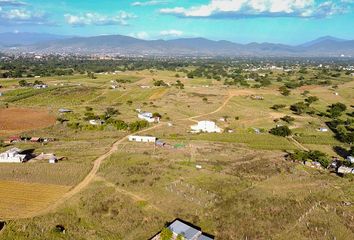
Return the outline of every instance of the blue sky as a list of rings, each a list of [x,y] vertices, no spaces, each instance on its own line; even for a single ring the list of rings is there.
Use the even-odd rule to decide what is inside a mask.
[[[244,43],[253,42],[275,42],[291,44],[296,44],[327,35],[348,39],[354,39],[354,0],[235,0],[105,0],[0,0],[0,32],[42,32],[66,35],[87,36],[107,34],[122,34],[147,39],[166,39],[186,37],[203,37],[216,40],[227,40]]]

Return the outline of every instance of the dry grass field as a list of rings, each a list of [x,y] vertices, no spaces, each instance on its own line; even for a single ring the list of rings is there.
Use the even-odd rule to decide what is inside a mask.
[[[63,159],[53,166],[45,161],[31,162],[19,165],[6,164],[0,165],[0,218],[12,219],[30,215],[46,207],[79,184],[91,170],[96,168],[87,185],[52,211],[34,218],[7,221],[7,226],[0,235],[0,239],[148,239],[161,229],[165,223],[179,217],[197,225],[220,240],[245,239],[354,239],[354,198],[353,177],[342,178],[325,170],[317,170],[284,159],[285,153],[301,148],[290,139],[271,135],[268,130],[279,123],[289,126],[299,144],[311,150],[320,150],[331,156],[339,156],[333,147],[349,148],[348,144],[339,142],[332,131],[323,133],[316,130],[325,125],[327,120],[324,116],[306,114],[296,115],[290,109],[290,105],[305,99],[302,91],[307,90],[320,100],[312,104],[317,111],[326,111],[328,104],[339,102],[347,104],[349,113],[353,100],[353,81],[338,85],[337,96],[329,86],[307,86],[292,90],[289,96],[282,96],[278,90],[280,83],[274,81],[271,86],[258,88],[231,86],[224,86],[222,81],[197,77],[192,79],[184,78],[185,73],[181,72],[181,78],[175,77],[176,72],[152,70],[122,72],[116,75],[106,74],[96,74],[97,79],[90,79],[85,75],[41,78],[50,88],[41,91],[16,87],[17,82],[12,80],[3,84],[7,92],[0,100],[0,105],[8,104],[10,108],[1,111],[20,109],[24,111],[45,108],[54,112],[63,107],[72,109],[73,113],[54,116],[42,111],[36,128],[12,121],[18,114],[13,114],[11,119],[0,112],[0,119],[8,119],[8,125],[18,126],[17,132],[30,136],[54,137],[57,141],[44,144],[26,142],[0,147],[1,152],[11,147],[32,150],[35,154],[54,153]],[[114,127],[96,128],[89,126],[85,114],[90,107],[92,113],[101,116],[109,106],[120,111],[113,119],[131,122],[138,120],[136,109],[162,114],[162,123],[140,134],[156,136],[169,144],[164,149],[148,144],[129,142],[124,138],[130,131],[118,131]],[[200,120],[211,120],[224,129],[233,129],[231,133],[211,134],[190,134],[190,126]],[[153,87],[153,79],[160,80],[173,85],[167,87]],[[117,89],[111,89],[113,79],[128,80]],[[289,124],[278,119],[288,115],[294,117],[294,121]],[[178,78],[185,84],[184,90],[173,87]],[[56,225],[63,225],[66,230],[65,235],[54,230]],[[68,122],[83,124],[85,128],[70,128]],[[285,104],[284,108],[277,111],[270,108],[275,104]],[[66,118],[67,122],[54,124],[56,117]],[[109,156],[100,165],[96,164],[100,156]],[[251,95],[263,96],[265,100],[252,100]],[[41,122],[44,115],[52,121],[45,125]]]
[[[28,217],[56,201],[63,194],[70,188],[67,186],[44,184],[25,183],[19,182],[0,181],[0,194],[1,198],[0,205],[0,219],[16,219]]]
[[[14,134],[36,129],[49,127],[55,123],[55,117],[46,110],[25,108],[0,108],[0,136],[3,135]]]

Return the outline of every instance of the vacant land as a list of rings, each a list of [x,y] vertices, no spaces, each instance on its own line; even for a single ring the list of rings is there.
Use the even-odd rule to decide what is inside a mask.
[[[55,123],[55,116],[49,113],[48,111],[39,109],[13,108],[0,108],[0,135],[19,133],[26,131],[42,128],[49,127]]]
[[[185,76],[198,68],[191,66],[166,70],[150,69],[112,73],[95,73],[94,78],[78,73],[72,76],[46,77],[40,79],[50,87],[40,90],[29,87],[20,87],[16,80],[0,80],[5,94],[0,99],[0,122],[7,120],[3,136],[4,140],[14,132],[27,136],[50,137],[57,141],[42,144],[26,142],[0,146],[1,152],[12,147],[18,147],[36,154],[55,153],[60,160],[58,164],[48,164],[45,160],[17,165],[11,164],[0,164],[0,219],[10,220],[0,237],[6,239],[149,239],[169,221],[179,217],[198,226],[218,239],[354,239],[354,227],[353,223],[354,209],[353,178],[349,176],[343,178],[324,169],[317,170],[296,162],[284,160],[286,155],[297,150],[321,150],[329,160],[333,156],[343,160],[345,156],[338,149],[349,151],[350,144],[342,141],[327,124],[331,120],[327,112],[329,105],[339,102],[346,104],[346,110],[338,117],[346,127],[351,125],[354,81],[343,73],[338,78],[321,75],[322,71],[314,67],[301,74],[296,66],[292,72],[263,70],[258,73],[268,77],[251,78],[249,71],[235,76],[239,69],[226,68],[227,76],[217,80],[210,76],[203,76],[198,73],[192,79]],[[167,144],[164,148],[151,144],[128,142],[126,136],[133,132],[128,128],[137,121],[137,109],[161,115],[161,124],[151,124],[136,134],[156,136]],[[212,133],[191,134],[190,126],[201,120],[211,120],[226,131],[220,134]],[[307,112],[297,113],[290,107],[299,102],[306,102],[309,96],[318,97]],[[293,139],[272,135],[268,131],[278,125],[290,127]],[[309,85],[292,87],[301,77],[314,81]],[[90,119],[105,120],[102,125],[94,126],[89,123]],[[69,108],[71,113],[57,114],[58,108]],[[283,94],[279,90],[286,83],[290,94]],[[65,234],[57,231],[55,225],[65,226]],[[267,78],[271,84],[260,85],[262,78]],[[237,82],[233,85],[226,85],[232,78]],[[327,132],[318,131],[323,127],[327,128]],[[247,79],[238,84],[237,79]],[[325,79],[332,83],[323,83]],[[283,120],[287,116],[290,122]],[[27,216],[35,218],[21,219]]]
[[[69,189],[69,187],[57,185],[41,184],[35,184],[15,182],[4,181],[0,181],[0,194],[1,198],[0,205],[0,219],[14,219],[28,217],[57,200],[64,193]]]

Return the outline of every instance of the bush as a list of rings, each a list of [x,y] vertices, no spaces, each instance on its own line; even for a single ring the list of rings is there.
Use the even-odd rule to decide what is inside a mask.
[[[282,109],[286,107],[286,105],[282,104],[276,104],[272,106],[271,109],[276,110]]]
[[[290,129],[286,126],[279,126],[281,127],[272,128],[270,131],[271,134],[278,136],[287,137],[285,136],[290,136],[292,133]]]
[[[280,119],[288,123],[290,123],[294,121],[296,119],[290,116],[287,115],[283,117]]]

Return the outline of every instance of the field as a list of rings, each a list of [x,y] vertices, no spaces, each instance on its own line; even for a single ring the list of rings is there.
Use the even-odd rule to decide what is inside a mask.
[[[36,129],[48,127],[55,123],[55,117],[46,110],[36,109],[14,108],[0,108],[0,136],[3,135],[13,134]]]
[[[2,197],[0,205],[0,219],[15,219],[22,218],[30,216],[45,207],[52,203],[56,200],[64,193],[70,188],[58,185],[38,184],[23,183],[17,182],[0,181],[0,194]]]
[[[16,80],[0,80],[5,92],[0,101],[0,134],[4,140],[14,134],[55,138],[55,142],[43,143],[22,142],[11,145],[1,144],[0,152],[15,146],[38,155],[44,153],[55,153],[60,160],[57,164],[49,164],[46,160],[19,164],[0,164],[0,218],[7,222],[6,228],[0,233],[0,239],[148,239],[161,230],[165,223],[177,218],[181,218],[198,226],[218,239],[354,239],[354,201],[353,178],[349,176],[341,177],[324,169],[316,170],[297,162],[287,161],[285,157],[288,153],[305,149],[322,151],[330,158],[334,156],[344,160],[337,148],[349,149],[350,145],[339,140],[332,131],[320,132],[318,128],[327,126],[328,117],[318,113],[327,111],[328,105],[338,102],[346,103],[347,111],[341,116],[344,120],[352,112],[354,81],[343,74],[339,79],[331,79],[336,85],[336,96],[332,86],[317,84],[292,89],[289,96],[282,95],[278,89],[282,84],[276,80],[279,76],[289,81],[296,81],[301,74],[287,75],[281,72],[268,73],[273,83],[268,86],[254,87],[259,83],[253,80],[247,80],[250,86],[224,85],[222,81],[203,77],[185,78],[186,72],[196,68],[182,67],[174,71],[157,69],[96,74],[93,80],[85,74],[40,78],[50,87],[39,90],[28,87],[19,87]],[[100,126],[90,126],[87,116],[105,120],[109,107],[118,111],[110,119],[123,121],[129,125],[137,120],[137,109],[162,115],[161,122],[139,130],[135,134],[155,136],[167,143],[167,147],[157,147],[152,144],[128,142],[126,137],[132,132],[107,122]],[[207,133],[191,134],[190,126],[201,120],[211,120],[226,131],[222,133]],[[319,99],[311,105],[317,114],[297,114],[289,108],[293,104],[305,100],[307,96],[315,96]],[[279,124],[287,126],[292,130],[293,139],[270,134],[269,130]],[[69,108],[73,113],[59,114],[58,108]],[[56,225],[65,226],[65,235],[55,230]],[[295,119],[290,124],[280,119],[289,115]],[[156,87],[156,80],[163,80],[167,85]],[[175,86],[177,80],[184,84],[182,89]],[[310,78],[314,74],[312,70],[303,76]],[[264,100],[254,100],[252,96],[262,96]],[[277,110],[272,108],[276,104],[285,106]],[[119,82],[117,89],[111,87]]]

